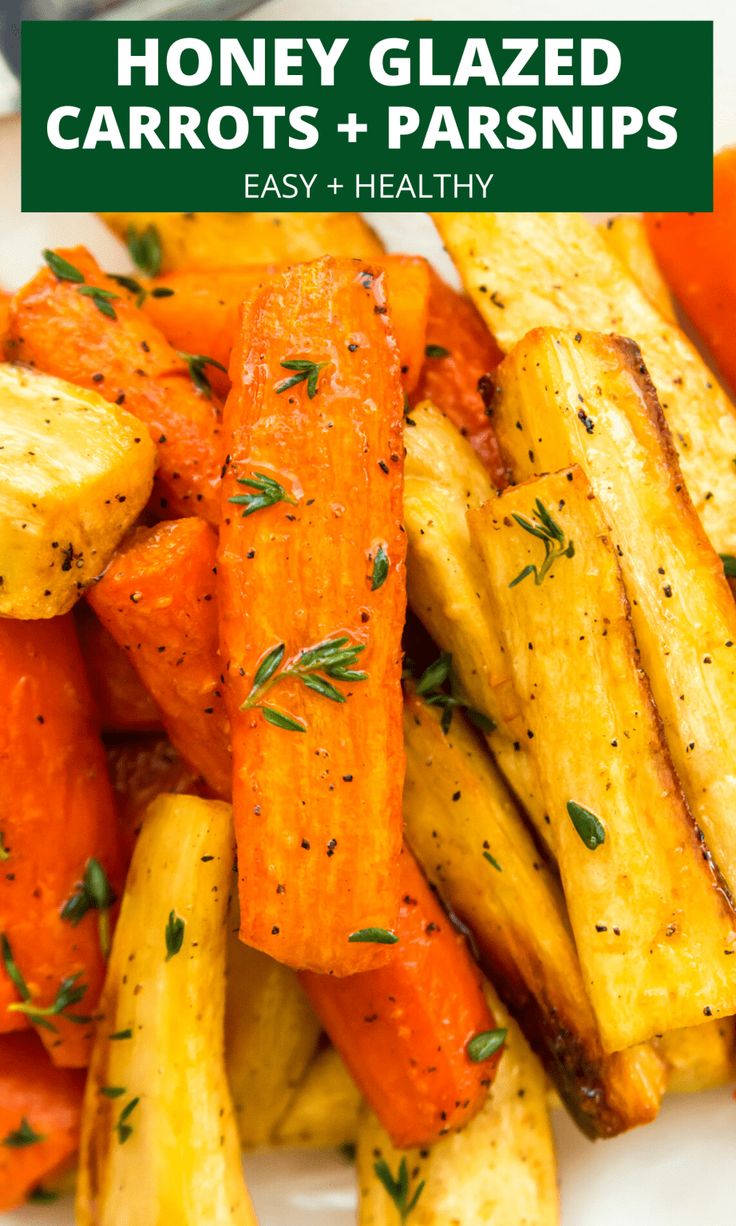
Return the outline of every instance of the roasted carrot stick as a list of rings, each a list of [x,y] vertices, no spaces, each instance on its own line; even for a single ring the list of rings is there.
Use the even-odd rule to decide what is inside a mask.
[[[186,764],[165,736],[140,736],[116,740],[106,747],[108,770],[115,797],[125,860],[129,862],[148,805],[162,793],[204,796],[208,794],[204,781]]]
[[[173,347],[189,352],[203,351],[227,368],[238,329],[241,303],[264,287],[269,279],[280,271],[274,265],[252,265],[229,269],[180,271],[147,283],[148,293],[143,308]],[[427,262],[420,257],[396,255],[383,257],[379,263],[386,273],[387,297],[390,315],[399,348],[403,388],[409,395],[417,385],[424,361],[426,332],[430,291],[430,271]],[[229,378],[215,367],[210,377],[217,391],[225,395],[229,390]]]
[[[118,645],[86,603],[82,601],[75,607],[74,616],[87,674],[101,728],[107,732],[140,732],[153,731],[161,728],[161,717],[155,703],[141,682],[127,655]]]
[[[158,447],[160,483],[168,506],[179,514],[199,514],[215,523],[217,519],[217,493],[220,466],[219,413],[215,403],[196,387],[186,360],[170,346],[148,317],[137,308],[133,295],[115,280],[106,276],[83,246],[51,254],[51,267],[46,267],[16,294],[11,305],[7,348],[8,356],[96,391],[112,402],[123,405],[146,425]],[[201,381],[201,366],[196,366],[193,375]]]
[[[415,404],[427,398],[444,412],[469,440],[483,461],[495,484],[500,487],[506,484],[505,470],[483,396],[484,379],[499,363],[503,355],[474,305],[466,296],[454,290],[432,270],[426,338],[426,358],[417,389],[412,399]]]
[[[217,621],[214,602],[217,538],[211,528],[200,519],[186,518],[136,530],[117,552],[102,579],[88,592],[89,602],[107,630],[127,655],[157,705],[172,743],[218,797],[230,794],[229,733],[218,654]]]
[[[42,1180],[56,1173],[72,1158],[78,1146],[84,1079],[83,1074],[77,1070],[57,1068],[51,1064],[39,1040],[31,1033],[6,1034],[0,1038],[0,1213],[22,1204],[41,1184]]]
[[[2,834],[2,889],[0,900],[0,1031],[14,1030],[21,1024],[35,1025],[55,1064],[82,1067],[89,1057],[93,1027],[89,1024],[102,984],[112,897],[119,887],[119,851],[115,814],[103,748],[93,721],[93,708],[71,615],[42,621],[0,620],[0,685],[5,709],[0,728],[0,830]]]
[[[404,537],[401,529],[403,448],[400,434],[403,402],[395,340],[388,327],[383,279],[362,262],[326,259],[294,267],[272,282],[246,311],[231,365],[233,387],[224,411],[227,451],[218,572],[220,635],[233,736],[233,791],[239,866],[242,939],[293,966],[345,975],[383,963],[388,953],[384,944],[350,943],[351,933],[368,928],[392,929],[397,917],[403,754],[401,731],[400,642],[405,610]]]
[[[454,929],[406,846],[401,857],[401,907],[391,959],[385,966],[342,979],[305,972],[299,977],[320,1019],[364,1095],[398,1147],[428,1144],[467,1123],[481,1107],[496,1070],[504,1033],[497,1031],[482,990],[480,974],[460,933]],[[477,1060],[490,1047],[496,1054]]]
[[[650,241],[666,279],[683,308],[710,351],[724,376],[736,390],[736,145],[720,151],[714,158],[714,208],[712,213],[645,213],[645,224]]]

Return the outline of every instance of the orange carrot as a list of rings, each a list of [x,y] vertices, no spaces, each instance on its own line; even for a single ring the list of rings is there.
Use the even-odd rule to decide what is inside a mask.
[[[81,648],[100,726],[107,732],[138,732],[153,731],[161,728],[160,714],[152,698],[142,684],[128,657],[93,613],[85,601],[75,607],[75,620]]]
[[[295,267],[274,280],[247,309],[231,364],[233,387],[225,409],[226,463],[218,572],[221,644],[232,728],[234,761],[233,794],[239,865],[242,939],[291,965],[343,975],[383,963],[387,946],[349,943],[350,933],[372,927],[391,929],[397,918],[403,752],[401,729],[401,636],[405,611],[404,536],[401,528],[403,448],[401,434],[403,400],[395,341],[388,327],[383,278],[360,261],[326,259]]]
[[[149,291],[143,310],[175,349],[190,352],[203,352],[218,361],[225,371],[213,367],[208,376],[216,392],[224,398],[229,391],[230,381],[226,372],[238,328],[241,303],[264,286],[268,279],[279,270],[274,265],[251,265],[224,269],[176,271],[146,283]]]
[[[7,349],[9,357],[96,391],[113,403],[122,404],[146,425],[158,447],[160,485],[167,505],[178,514],[200,514],[213,523],[217,521],[220,461],[219,412],[214,402],[195,386],[186,361],[168,343],[146,315],[136,307],[133,295],[102,271],[84,247],[56,252],[84,283],[61,278],[46,267],[15,295],[11,305]],[[116,296],[110,300],[82,292],[96,289]]]
[[[736,391],[736,145],[721,151],[714,159],[714,209],[712,213],[645,213],[646,229],[659,264],[672,290],[710,351],[723,375]]]
[[[401,857],[401,907],[391,959],[385,966],[342,979],[305,972],[299,978],[327,1032],[364,1095],[396,1145],[403,1148],[427,1144],[467,1123],[482,1106],[500,1058],[501,1030],[486,1042],[499,1044],[492,1058],[474,1061],[471,1057],[483,1043],[476,1037],[494,1031],[494,1021],[483,994],[479,972],[468,951],[464,938],[455,930],[433,894],[407,847]]]
[[[427,355],[418,388],[412,399],[414,404],[427,398],[444,412],[470,441],[486,466],[495,484],[500,487],[506,484],[505,471],[482,391],[484,379],[498,364],[503,356],[477,310],[470,300],[450,287],[432,271],[427,330]]]
[[[150,291],[143,309],[175,349],[203,351],[227,368],[238,329],[241,303],[266,286],[268,279],[280,272],[274,265],[253,265],[219,270],[192,270],[176,272],[147,283]],[[405,392],[409,395],[417,385],[423,365],[430,289],[430,276],[428,263],[420,257],[398,255],[382,257],[380,265],[387,273],[387,300],[401,359],[402,380]],[[215,367],[210,377],[217,392],[226,395],[229,390],[229,378]]]
[[[7,1031],[29,1024],[36,1026],[56,1065],[83,1066],[89,1057],[93,1026],[89,1025],[102,986],[112,892],[120,889],[120,863],[115,813],[102,745],[92,718],[93,708],[71,615],[40,621],[0,620],[0,686],[6,711],[0,729],[0,831],[2,835],[2,887],[0,910],[0,1030]]]
[[[53,1067],[37,1038],[31,1032],[0,1037],[0,1213],[21,1205],[43,1180],[63,1169],[72,1158],[78,1146],[84,1079],[80,1071]]]
[[[165,736],[118,739],[106,747],[108,769],[115,796],[121,830],[124,856],[129,862],[148,804],[162,792],[193,795],[207,795],[207,790],[203,780],[186,764]]]
[[[88,600],[105,627],[127,655],[161,712],[161,717],[172,743],[218,797],[230,795],[229,732],[218,653],[217,618],[214,604],[217,536],[202,520],[188,518],[134,531],[113,558],[104,576],[88,593]]]

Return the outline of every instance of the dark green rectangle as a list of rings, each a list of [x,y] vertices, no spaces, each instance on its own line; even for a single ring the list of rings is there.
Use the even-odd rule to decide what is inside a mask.
[[[712,208],[712,22],[261,22],[25,22],[22,37],[22,201],[24,210],[306,211],[367,209],[375,211],[472,210],[706,210]],[[255,39],[264,39],[269,64],[275,40],[286,38],[350,40],[336,66],[334,86],[321,85],[314,55],[305,53],[302,84],[245,84],[236,72],[231,85],[221,84],[217,70],[220,39],[236,38],[250,57]],[[517,52],[500,44],[507,39],[573,39],[574,84],[509,84]],[[474,78],[466,84],[418,84],[419,39],[431,40],[434,72],[455,78],[467,38],[486,38],[501,85]],[[200,39],[211,51],[215,70],[209,79],[195,86],[171,82],[164,69],[168,49],[180,38]],[[615,81],[599,86],[581,84],[577,78],[581,39],[606,38],[619,47],[622,67]],[[132,38],[134,52],[142,51],[144,38],[159,39],[160,84],[146,86],[138,69],[129,87],[117,84],[117,39]],[[407,39],[412,80],[406,84],[382,85],[369,73],[370,48],[383,38]],[[213,148],[207,129],[211,113],[221,106],[237,108],[242,145],[229,149]],[[160,117],[156,131],[165,148],[129,148],[131,108],[152,107]],[[111,107],[124,147],[82,147],[96,108]],[[313,148],[289,148],[289,134],[300,139],[289,118],[293,107],[316,106],[319,140]],[[205,148],[171,148],[170,108],[194,108],[193,127]],[[398,148],[388,148],[389,108],[414,108],[419,126]],[[670,148],[653,146],[652,111],[662,106],[675,108],[674,117],[664,119],[678,134]],[[642,128],[623,137],[623,148],[611,147],[616,107],[642,113]],[[47,134],[48,117],[60,107],[80,108],[59,122],[64,139],[79,139],[79,148],[56,148]],[[275,149],[264,148],[263,127],[253,107],[285,107],[275,122]],[[444,128],[453,138],[425,148],[433,117],[443,130],[437,107],[446,107]],[[366,128],[351,142],[338,128],[352,112]],[[582,134],[582,148],[566,148],[558,132],[565,123]],[[261,192],[269,174],[282,193],[292,175],[296,195]],[[392,188],[382,195],[358,187],[370,178]],[[544,68],[541,52],[535,52],[522,72],[528,74]],[[529,148],[509,147],[508,141],[527,131]],[[246,196],[246,173],[256,177],[257,195]],[[501,148],[491,147],[477,125],[484,123]],[[185,72],[191,72],[196,54],[189,50],[181,61]],[[236,128],[236,119],[227,118],[221,130],[227,138]],[[308,196],[298,176],[316,177]],[[474,125],[480,147],[467,148]],[[484,197],[478,182],[492,175]],[[602,148],[592,147],[598,123]],[[542,147],[546,123],[552,147]],[[517,113],[518,108],[535,108],[532,116]],[[548,108],[559,108],[557,125]]]

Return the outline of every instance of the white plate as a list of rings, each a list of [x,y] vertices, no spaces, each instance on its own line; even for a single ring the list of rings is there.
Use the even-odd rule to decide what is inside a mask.
[[[657,1123],[615,1140],[593,1145],[582,1138],[560,1111],[555,1117],[564,1226],[696,1226],[732,1226],[736,1218],[732,1177],[736,1131],[736,1104],[729,1090],[666,1102]],[[246,1162],[248,1180],[262,1226],[353,1226],[356,1201],[352,1168],[332,1152],[281,1152],[251,1155]],[[41,247],[78,242],[87,243],[105,266],[124,271],[127,265],[124,253],[96,219],[85,214],[19,214],[19,126],[16,120],[1,120],[0,125],[0,285],[11,289],[36,271]],[[453,272],[427,217],[410,214],[375,214],[371,219],[391,247],[427,255],[447,275]],[[70,1204],[61,1203],[0,1215],[7,1226],[72,1226],[73,1216]],[[265,7],[259,15],[291,16],[293,6],[283,1]],[[721,118],[719,141],[734,140],[736,119],[725,132]],[[646,15],[694,16],[674,2],[666,13]],[[467,4],[462,16],[488,16],[484,0],[482,13]],[[540,16],[545,5],[535,5],[537,12],[517,12],[517,16]],[[410,6],[392,1],[393,15],[415,15],[394,10]],[[545,16],[575,16],[573,12],[546,11]],[[316,16],[330,16],[324,3]],[[494,6],[493,17],[509,16]],[[731,95],[735,77],[729,63]],[[377,16],[356,10],[355,16]]]

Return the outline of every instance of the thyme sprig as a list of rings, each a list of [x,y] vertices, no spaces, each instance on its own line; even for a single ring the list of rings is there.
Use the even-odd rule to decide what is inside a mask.
[[[8,1132],[4,1138],[0,1141],[0,1145],[7,1148],[24,1148],[37,1143],[43,1142],[46,1138],[43,1134],[37,1133],[24,1115],[18,1128]]]
[[[351,643],[348,635],[324,640],[298,653],[296,657],[284,664],[285,643],[279,643],[267,652],[256,671],[250,693],[242,705],[240,710],[259,709],[269,724],[291,731],[306,732],[306,724],[272,706],[264,704],[262,700],[271,688],[287,677],[295,677],[308,689],[334,702],[343,703],[347,696],[331,682],[358,682],[366,679],[368,674],[355,668],[360,654],[365,648],[365,644]]]
[[[727,578],[736,578],[736,556],[721,553],[720,558],[723,564],[724,573]]]
[[[495,722],[483,713],[467,704],[457,693],[457,685],[452,666],[452,655],[444,651],[437,659],[425,669],[416,686],[416,693],[423,698],[427,704],[442,709],[441,726],[445,735],[449,731],[455,709],[462,710],[470,722],[487,735],[495,729]],[[449,685],[449,692],[442,687]]]
[[[146,275],[153,276],[157,275],[160,271],[162,256],[162,247],[159,233],[155,225],[149,225],[140,230],[135,226],[131,224],[128,228],[126,236],[126,244],[132,259],[137,268]]]
[[[99,311],[105,316],[114,320],[117,320],[117,314],[112,304],[112,300],[117,300],[120,296],[112,291],[86,284],[78,287],[77,291],[80,295],[88,297],[92,300]]]
[[[135,304],[139,309],[149,296],[154,299],[159,299],[173,296],[175,291],[169,287],[159,286],[149,290],[136,279],[128,275],[108,273],[108,276],[123,288],[135,295]]]
[[[108,958],[110,947],[109,911],[116,900],[116,896],[110,884],[104,869],[97,859],[91,857],[87,862],[82,880],[75,887],[74,891],[61,910],[61,918],[69,922],[75,927],[91,909],[99,911],[98,924],[100,945],[104,959]]]
[[[122,1144],[126,1142],[132,1134],[134,1128],[126,1122],[140,1102],[140,1097],[136,1096],[129,1101],[122,1110],[114,1127],[119,1143]]]
[[[250,477],[240,477],[236,478],[238,484],[256,491],[255,493],[243,494],[236,495],[228,499],[229,503],[244,506],[243,517],[247,517],[260,510],[272,506],[279,502],[283,502],[293,505],[297,505],[297,499],[292,495],[276,480],[261,472],[252,471]]]
[[[483,1062],[488,1059],[500,1049],[505,1042],[508,1032],[507,1028],[498,1028],[479,1033],[472,1038],[466,1045],[466,1052],[470,1060],[475,1063]]]
[[[379,1159],[374,1165],[374,1173],[385,1189],[395,1206],[399,1215],[401,1226],[405,1224],[409,1216],[416,1206],[425,1186],[424,1179],[418,1185],[410,1198],[409,1173],[406,1157],[402,1156],[399,1166],[397,1176],[393,1176],[391,1171],[384,1159]]]
[[[316,363],[307,359],[282,360],[280,364],[284,369],[296,372],[276,385],[274,389],[278,395],[306,380],[308,398],[312,399],[316,396],[318,389],[318,380],[321,370],[327,366],[327,362]]]
[[[539,568],[534,564],[526,565],[509,584],[509,588],[513,588],[530,575],[534,575],[535,585],[540,586],[556,560],[562,557],[572,558],[575,551],[573,541],[567,541],[565,534],[540,500],[536,498],[533,513],[536,523],[517,513],[512,513],[513,520],[526,532],[543,542],[545,550],[545,556]]]
[[[198,354],[192,354],[182,351],[177,351],[179,355],[187,364],[190,376],[195,387],[204,395],[209,398],[213,390],[205,372],[205,366],[211,365],[227,374],[227,368],[219,361],[209,356]]]

